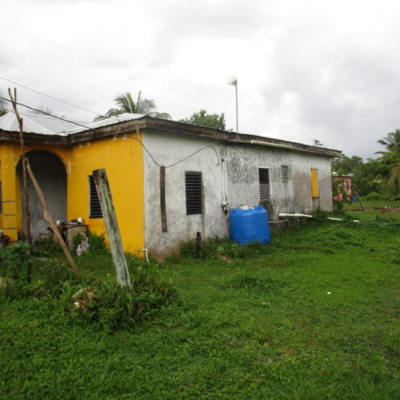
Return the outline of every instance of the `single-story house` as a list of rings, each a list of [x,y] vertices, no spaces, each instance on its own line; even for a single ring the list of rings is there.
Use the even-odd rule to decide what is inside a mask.
[[[203,238],[229,235],[228,210],[245,205],[263,204],[268,211],[271,224],[279,220],[278,213],[309,213],[319,208],[330,212],[332,207],[331,157],[339,157],[340,151],[259,136],[237,133],[134,114],[124,114],[101,121],[80,126],[48,116],[30,114],[23,115],[26,152],[34,173],[42,189],[54,220],[69,220],[81,217],[91,230],[99,234],[106,232],[91,171],[104,167],[108,176],[125,251],[135,253],[144,248],[152,255],[159,258],[178,253],[181,245],[201,232]],[[21,157],[18,124],[13,111],[0,118],[0,158],[1,204],[0,227],[12,242],[25,238],[25,223]],[[31,230],[34,238],[48,230],[40,203],[32,184],[28,186],[31,215]]]
[[[345,174],[340,174],[336,172],[332,172],[333,181],[339,182],[338,185],[338,195],[334,197],[334,201],[337,202],[342,202],[344,194],[346,193],[346,199],[350,199],[352,195],[352,179],[355,175],[353,173]]]

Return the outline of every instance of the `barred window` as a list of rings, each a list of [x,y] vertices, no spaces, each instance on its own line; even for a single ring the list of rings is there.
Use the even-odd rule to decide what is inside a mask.
[[[185,172],[186,197],[186,205],[187,215],[199,214],[203,214],[203,204],[202,181],[202,172]]]
[[[89,177],[88,175],[89,181],[89,218],[95,219],[96,218],[103,218],[101,209],[100,202],[96,188],[93,176],[91,174]]]
[[[259,170],[259,177],[260,197],[260,201],[266,201],[270,200],[270,190],[269,173],[269,169],[261,168]]]

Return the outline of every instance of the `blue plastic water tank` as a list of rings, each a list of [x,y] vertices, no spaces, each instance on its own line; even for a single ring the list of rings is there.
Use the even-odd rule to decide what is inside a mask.
[[[270,235],[268,214],[261,204],[247,210],[239,209],[232,209],[230,215],[230,238],[242,245],[248,243],[260,242],[265,244],[270,242]]]

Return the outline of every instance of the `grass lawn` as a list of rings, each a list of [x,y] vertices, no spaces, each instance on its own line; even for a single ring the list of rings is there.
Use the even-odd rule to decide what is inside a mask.
[[[187,249],[185,258],[154,266],[164,278],[170,279],[179,293],[180,301],[160,311],[151,319],[130,331],[120,331],[110,334],[96,330],[93,326],[73,323],[54,298],[12,300],[2,299],[0,310],[0,398],[15,399],[335,399],[400,399],[400,220],[375,220],[365,217],[360,224],[345,222],[310,222],[305,226],[272,236],[271,244],[240,247],[224,242],[204,245],[204,259],[195,259]],[[78,258],[79,268],[86,274],[105,276],[113,271],[109,258],[103,256],[97,266],[95,258],[88,262]],[[214,248],[234,260],[231,264],[214,257]]]

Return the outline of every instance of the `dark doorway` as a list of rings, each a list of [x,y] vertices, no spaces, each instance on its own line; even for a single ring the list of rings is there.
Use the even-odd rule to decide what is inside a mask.
[[[55,220],[65,220],[67,217],[67,180],[65,167],[60,159],[51,152],[35,150],[26,154],[28,158],[33,172],[43,193],[50,212],[51,217]],[[28,175],[28,183],[29,205],[31,216],[31,230],[32,238],[38,240],[40,233],[48,233],[48,223],[44,220],[43,213],[43,208],[32,182]],[[20,161],[17,167],[17,172],[21,185],[22,201],[23,239],[26,239],[26,229],[25,200],[23,182],[22,162]]]

